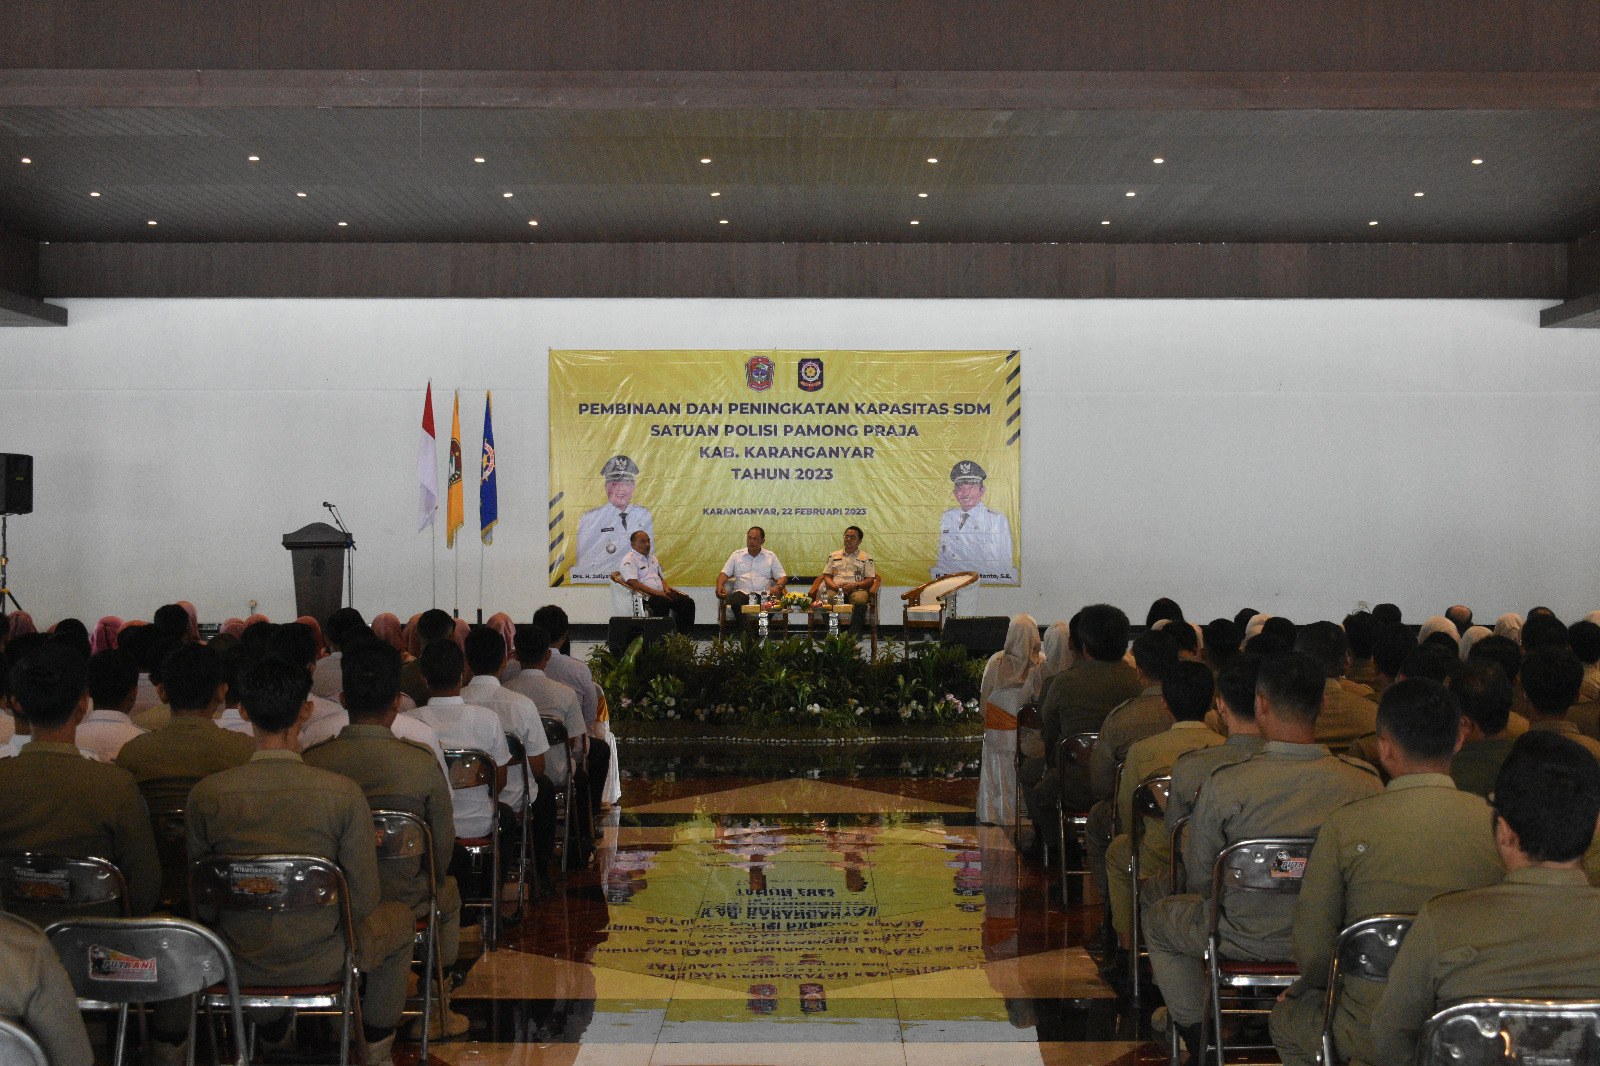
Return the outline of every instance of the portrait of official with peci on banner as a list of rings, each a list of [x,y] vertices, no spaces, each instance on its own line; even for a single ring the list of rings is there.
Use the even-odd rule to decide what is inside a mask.
[[[709,586],[751,525],[765,528],[767,543],[791,574],[818,574],[848,525],[858,526],[886,586],[915,586],[948,572],[977,571],[986,585],[1020,584],[1021,357],[1018,351],[551,350],[549,359],[550,584],[603,584],[619,569],[633,534],[643,529],[674,586]]]

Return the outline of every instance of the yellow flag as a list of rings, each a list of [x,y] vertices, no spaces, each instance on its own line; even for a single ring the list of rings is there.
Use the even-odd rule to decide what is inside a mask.
[[[459,390],[455,395],[450,445],[449,473],[447,495],[447,548],[453,548],[457,531],[464,523],[464,513],[462,475],[462,455],[459,404]]]

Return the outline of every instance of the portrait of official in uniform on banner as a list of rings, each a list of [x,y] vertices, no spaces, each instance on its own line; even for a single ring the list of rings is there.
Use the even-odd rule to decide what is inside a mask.
[[[743,547],[753,526],[790,573],[820,575],[850,527],[861,532],[856,542],[871,553],[881,584],[909,588],[946,573],[976,571],[986,585],[1020,584],[1021,352],[998,351],[552,350],[549,356],[550,584],[604,584],[618,574],[634,533],[645,531],[663,568],[679,587],[712,587],[726,558]]]

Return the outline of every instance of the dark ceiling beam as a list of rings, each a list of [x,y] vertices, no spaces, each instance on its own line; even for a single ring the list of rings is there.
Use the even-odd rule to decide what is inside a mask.
[[[1567,285],[1566,244],[1266,244],[966,244],[690,243],[299,244],[53,243],[40,248],[41,290],[51,297],[542,298],[1366,298],[1561,299]]]
[[[67,309],[44,303],[38,300],[39,242],[0,231],[0,327],[15,326],[65,326],[67,321]]]
[[[0,290],[0,327],[67,326],[68,312],[66,308],[46,303],[6,290]]]
[[[1567,255],[1568,269],[1567,300],[1562,304],[1541,310],[1541,328],[1600,328],[1600,232],[1594,232],[1569,242]]]
[[[469,108],[598,110],[625,109],[1035,109],[1244,110],[1313,109],[1586,110],[1600,107],[1600,73],[1316,72],[911,71],[907,72],[676,71],[672,72],[587,71],[313,70],[208,70],[0,69],[0,106],[96,107]]]

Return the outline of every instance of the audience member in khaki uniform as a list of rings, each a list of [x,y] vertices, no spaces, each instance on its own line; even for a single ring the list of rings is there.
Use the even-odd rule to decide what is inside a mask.
[[[1450,774],[1458,789],[1481,796],[1488,795],[1503,763],[1516,741],[1507,732],[1513,698],[1512,686],[1501,667],[1495,662],[1480,658],[1469,660],[1450,682],[1450,688],[1461,705],[1463,713],[1463,742],[1451,761]]]
[[[74,989],[56,953],[36,926],[18,917],[0,912],[0,972],[6,976],[0,983],[0,1017],[27,1030],[44,1050],[51,1066],[92,1066],[94,1058]]]
[[[1344,629],[1330,621],[1320,621],[1301,628],[1296,637],[1295,650],[1312,655],[1323,667],[1326,679],[1323,706],[1316,723],[1316,741],[1337,754],[1346,752],[1356,740],[1374,733],[1378,705],[1341,684],[1350,662],[1348,641]]]
[[[299,752],[299,733],[311,714],[310,675],[302,666],[270,658],[244,669],[238,677],[242,711],[254,727],[257,750],[249,763],[208,776],[191,790],[186,818],[190,861],[219,855],[242,856],[283,853],[314,854],[338,863],[347,881],[350,911],[357,928],[358,962],[366,975],[362,1001],[369,1065],[386,1066],[406,995],[413,945],[412,910],[399,902],[382,902],[370,809],[363,790],[347,777],[305,765]],[[338,980],[345,950],[334,907],[315,914],[234,913],[198,916],[216,925],[234,955],[242,984],[295,985]]]
[[[367,641],[345,640],[340,661],[341,701],[350,714],[350,723],[335,737],[305,751],[305,764],[342,775],[359,784],[372,809],[402,810],[420,817],[430,829],[438,888],[440,961],[446,968],[455,964],[459,953],[461,900],[456,881],[445,874],[453,855],[455,833],[450,789],[430,747],[394,736],[391,727],[400,705],[399,678],[402,654],[389,645],[371,637]],[[427,918],[428,876],[421,858],[380,860],[378,869],[382,899],[406,905],[417,918]],[[447,1033],[453,1036],[466,1031],[466,1018],[451,1013]]]
[[[1415,679],[1400,681],[1385,692],[1377,720],[1379,757],[1391,780],[1382,794],[1350,803],[1329,816],[1320,829],[1295,908],[1293,954],[1301,976],[1272,1011],[1271,1033],[1285,1066],[1310,1066],[1318,1060],[1329,961],[1336,938],[1347,925],[1380,914],[1415,914],[1424,902],[1441,893],[1496,884],[1506,873],[1494,844],[1490,810],[1481,797],[1457,790],[1446,771],[1462,736],[1461,712],[1453,694],[1433,681]],[[1340,1062],[1371,1062],[1371,1015],[1384,986],[1352,976],[1344,984],[1333,1029]]]
[[[455,632],[455,621],[448,612],[435,608],[423,613],[417,618],[415,627],[416,645],[412,650],[413,658],[402,664],[401,691],[410,697],[418,708],[425,706],[431,694],[421,672],[420,661],[421,650],[434,640],[453,639]]]
[[[1560,735],[1538,730],[1520,738],[1502,768],[1494,788],[1493,837],[1507,872],[1500,884],[1442,895],[1423,904],[1394,964],[1372,1019],[1372,1062],[1377,1066],[1411,1066],[1422,1026],[1438,1010],[1460,1002],[1491,997],[1600,999],[1600,891],[1590,886],[1579,867],[1600,816],[1600,765],[1579,745]]]
[[[1164,732],[1174,723],[1162,697],[1161,685],[1179,661],[1179,646],[1171,635],[1162,631],[1150,631],[1135,640],[1132,650],[1139,679],[1144,688],[1140,694],[1113,709],[1102,724],[1089,766],[1091,791],[1096,801],[1089,811],[1086,835],[1091,876],[1103,895],[1107,892],[1106,852],[1116,828],[1114,794],[1118,769],[1134,743]]]
[[[1175,721],[1167,731],[1139,740],[1129,747],[1115,801],[1117,824],[1122,830],[1112,841],[1105,854],[1109,903],[1119,946],[1111,965],[1102,972],[1115,984],[1127,978],[1132,928],[1132,909],[1136,905],[1131,866],[1134,793],[1143,780],[1168,773],[1176,759],[1186,752],[1225,744],[1224,739],[1206,728],[1203,718],[1213,702],[1215,685],[1209,668],[1200,662],[1185,661],[1174,664],[1161,685],[1163,702]],[[1146,818],[1142,829],[1139,853],[1141,877],[1165,880],[1170,872],[1170,852],[1162,820]]]
[[[1505,732],[1506,736],[1513,741],[1528,730],[1529,724],[1527,716],[1528,703],[1518,684],[1523,655],[1520,645],[1503,636],[1494,634],[1473,643],[1467,655],[1467,662],[1488,661],[1499,665],[1513,688],[1513,698]]]
[[[0,838],[5,849],[107,859],[116,864],[126,879],[131,912],[136,915],[148,914],[160,890],[160,868],[148,814],[133,777],[122,769],[84,757],[73,743],[76,729],[89,710],[85,659],[73,649],[57,644],[42,644],[25,652],[9,672],[9,689],[14,705],[31,725],[33,739],[14,757],[0,760]],[[58,916],[37,915],[46,922]]]
[[[1342,626],[1348,640],[1350,660],[1344,676],[1347,680],[1358,683],[1376,692],[1377,675],[1373,660],[1373,646],[1378,625],[1368,611],[1359,611],[1345,617]]]
[[[1168,897],[1150,909],[1146,926],[1152,968],[1170,1015],[1191,1055],[1198,1059],[1204,973],[1201,962],[1206,942],[1211,871],[1218,854],[1228,845],[1251,838],[1314,836],[1327,816],[1346,803],[1382,791],[1376,771],[1355,759],[1333,755],[1313,739],[1326,681],[1321,664],[1303,653],[1286,653],[1263,662],[1257,680],[1256,719],[1267,742],[1262,752],[1240,763],[1216,770],[1203,786],[1188,831],[1183,860],[1198,893]],[[1279,961],[1290,956],[1294,898],[1276,893],[1253,898],[1235,894],[1219,925],[1219,938],[1228,958]]]
[[[118,754],[117,764],[133,774],[152,811],[183,809],[191,786],[210,774],[249,762],[255,749],[252,739],[218,726],[214,718],[224,704],[228,685],[220,655],[205,645],[187,644],[174,651],[162,665],[160,694],[173,713],[168,723],[129,741]]]
[[[88,666],[88,685],[93,707],[76,731],[75,742],[79,747],[95,751],[101,761],[113,762],[128,741],[145,733],[144,729],[134,724],[129,716],[137,694],[138,669],[131,657],[114,648],[92,654]]]
[[[1566,736],[1600,759],[1600,741],[1582,734],[1576,724],[1567,718],[1568,710],[1576,700],[1582,682],[1583,666],[1569,650],[1546,646],[1537,648],[1526,655],[1521,670],[1521,685],[1529,706],[1529,730],[1551,732]]]

